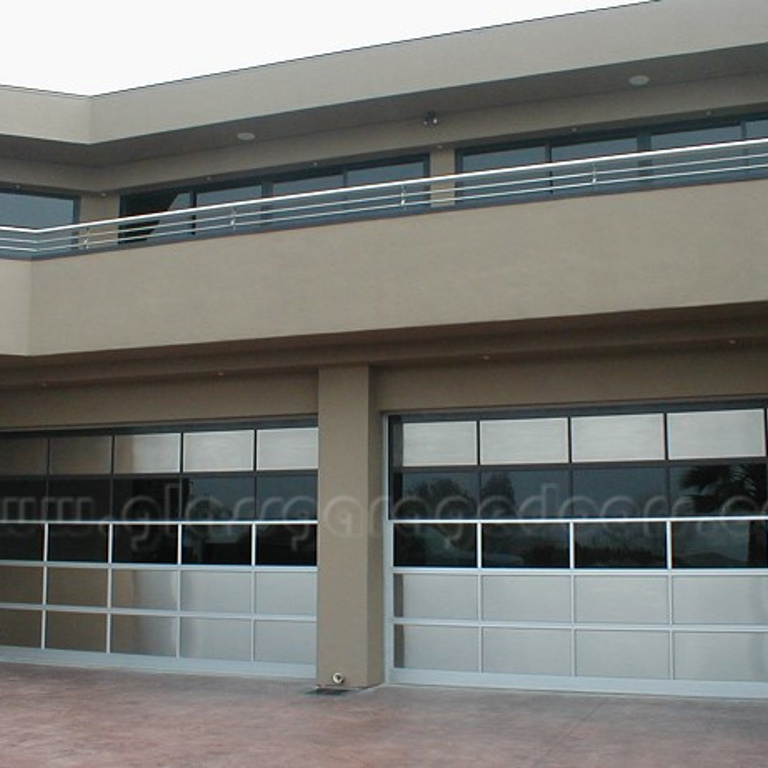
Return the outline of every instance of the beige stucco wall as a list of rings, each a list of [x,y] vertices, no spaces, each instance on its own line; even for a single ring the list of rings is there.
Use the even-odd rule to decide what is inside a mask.
[[[0,260],[0,355],[23,355],[29,351],[29,328],[31,297],[31,266],[28,261],[16,260]]]
[[[140,248],[33,263],[29,353],[39,355],[255,339],[283,338],[374,330],[573,316],[638,310],[763,302],[768,288],[768,221],[764,214],[768,193],[768,180],[581,198],[475,210],[440,211],[421,216],[344,224]]]

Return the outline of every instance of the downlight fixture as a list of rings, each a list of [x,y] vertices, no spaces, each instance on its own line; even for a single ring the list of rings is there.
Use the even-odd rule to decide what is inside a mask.
[[[636,87],[643,87],[647,86],[650,82],[650,77],[645,74],[639,73],[629,77],[628,82],[631,86]]]

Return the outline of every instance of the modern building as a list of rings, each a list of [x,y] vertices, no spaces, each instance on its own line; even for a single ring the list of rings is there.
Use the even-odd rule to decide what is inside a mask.
[[[392,682],[764,697],[768,695],[768,562],[766,548],[768,361],[768,5],[762,0],[662,0],[329,55],[92,97],[1,88],[0,106],[0,660],[311,677],[321,686],[362,687]]]

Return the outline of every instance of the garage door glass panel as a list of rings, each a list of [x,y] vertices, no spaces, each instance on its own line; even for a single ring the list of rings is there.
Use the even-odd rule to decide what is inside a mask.
[[[564,517],[568,512],[568,504],[569,474],[567,470],[519,469],[521,470],[485,472],[481,473],[480,504],[477,517],[486,520],[491,520],[508,518],[527,519],[548,519]]]
[[[483,549],[482,566],[488,568],[568,568],[570,564],[569,527],[564,524],[528,524],[523,523],[512,525],[483,525]]]
[[[675,523],[672,528],[673,542],[673,566],[680,568],[763,568],[768,567],[766,539],[766,522],[761,520],[718,520],[710,522]]]
[[[657,517],[666,515],[668,509],[664,468],[658,467],[618,467],[614,468],[577,468],[573,474],[573,491],[572,508],[574,517],[605,518],[632,518]]]
[[[672,467],[670,471],[672,514],[677,517],[688,516],[699,516],[760,515],[765,514],[768,497],[766,489],[766,465],[762,463],[749,464],[703,464]]]
[[[467,519],[476,517],[478,492],[478,477],[476,472],[447,472],[441,473],[413,472],[395,476],[395,506],[393,512],[394,517],[398,519]]]
[[[458,524],[443,523],[431,524],[398,525],[395,529],[395,543],[394,562],[396,566],[425,567],[476,567],[477,560],[476,526],[471,524]]]
[[[575,542],[576,566],[587,568],[666,568],[666,526],[662,523],[592,523],[575,525]]]

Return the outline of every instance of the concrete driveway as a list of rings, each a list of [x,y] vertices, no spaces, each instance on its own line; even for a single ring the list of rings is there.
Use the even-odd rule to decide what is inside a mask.
[[[643,767],[758,768],[768,764],[768,702],[750,701],[603,696],[391,686],[334,696],[313,694],[310,682],[151,674],[2,664],[0,668],[0,768],[260,768],[330,766],[409,768],[462,766],[540,768],[639,768]]]

